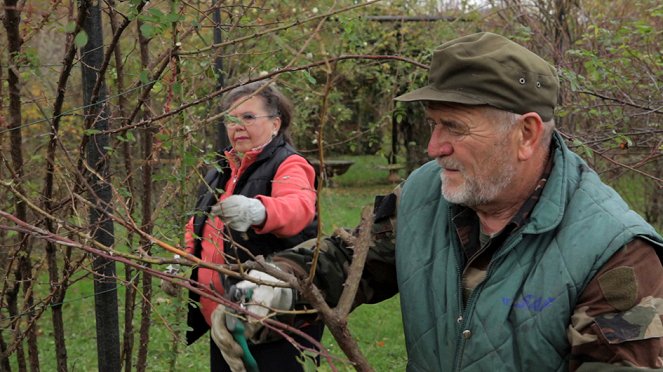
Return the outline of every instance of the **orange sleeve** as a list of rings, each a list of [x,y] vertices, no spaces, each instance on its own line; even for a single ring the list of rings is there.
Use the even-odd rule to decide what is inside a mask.
[[[194,254],[194,237],[193,226],[194,218],[192,217],[185,226],[185,232],[184,241],[185,251],[190,254]]]
[[[273,180],[271,196],[259,195],[255,197],[260,200],[266,209],[266,219],[264,225],[255,229],[258,234],[271,233],[283,237],[290,237],[299,233],[314,220],[316,209],[315,172],[312,166],[302,157],[298,155],[291,155],[279,167]]]

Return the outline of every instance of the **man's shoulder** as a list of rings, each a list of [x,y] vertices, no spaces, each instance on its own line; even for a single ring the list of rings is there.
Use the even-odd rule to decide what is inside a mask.
[[[413,171],[408,177],[405,183],[406,185],[409,183],[411,184],[416,182],[430,178],[439,178],[439,174],[441,169],[435,160],[432,160],[422,165],[418,168]]]
[[[440,173],[441,169],[436,161],[429,161],[413,171],[407,178],[402,185],[403,195],[410,193],[414,193],[419,194],[427,192],[432,189],[439,190],[438,184],[441,184]]]
[[[399,213],[408,209],[417,209],[421,206],[426,206],[430,207],[437,206],[437,202],[441,197],[441,181],[440,174],[441,168],[434,160],[423,165],[410,174],[403,184],[402,189],[399,206]]]

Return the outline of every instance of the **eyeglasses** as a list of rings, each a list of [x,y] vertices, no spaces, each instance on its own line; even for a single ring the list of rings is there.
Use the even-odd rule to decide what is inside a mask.
[[[234,128],[239,126],[246,127],[250,126],[256,123],[257,119],[262,118],[272,118],[278,116],[274,114],[268,115],[257,115],[250,113],[244,113],[239,116],[225,115],[224,124],[226,128]]]

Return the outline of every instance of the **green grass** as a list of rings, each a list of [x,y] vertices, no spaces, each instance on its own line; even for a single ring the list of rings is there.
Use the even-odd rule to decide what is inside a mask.
[[[350,160],[354,162],[347,172],[342,175],[333,178],[333,186],[329,187],[325,186],[320,194],[321,214],[320,219],[325,233],[331,233],[335,227],[354,227],[359,223],[361,210],[364,205],[372,205],[376,195],[383,195],[391,191],[396,186],[388,182],[387,178],[388,172],[380,167],[386,165],[386,160],[379,156],[345,156],[333,158],[337,159]]]
[[[346,174],[334,178],[335,188],[324,188],[320,194],[321,210],[320,220],[327,235],[337,227],[353,227],[358,224],[361,208],[372,203],[375,195],[387,193],[395,186],[387,182],[387,171],[377,167],[386,164],[385,159],[377,156],[343,157],[355,161]],[[209,370],[209,348],[206,336],[191,346],[187,346],[181,341],[173,343],[173,337],[183,337],[186,319],[186,312],[183,299],[173,299],[161,292],[155,279],[154,284],[152,322],[148,358],[148,371],[171,371],[170,363],[175,359],[174,371],[192,370],[199,371]],[[359,306],[349,318],[350,330],[364,354],[377,371],[394,371],[405,370],[406,360],[398,296],[379,304]],[[93,289],[92,278],[88,276],[72,285],[68,290],[63,307],[67,349],[69,371],[98,371]],[[41,371],[56,371],[51,313],[48,309],[38,323],[40,361]],[[327,330],[322,342],[337,359],[334,365],[340,370],[355,370],[342,361],[345,357]],[[36,293],[42,295],[48,292],[48,281],[45,267],[35,287]],[[120,306],[120,324],[124,323],[124,288],[121,284],[118,291]],[[117,276],[124,279],[124,266],[117,264]],[[134,355],[138,344],[138,322],[134,327],[135,334]],[[17,370],[15,356],[10,356],[12,370]],[[320,369],[325,372],[332,369],[324,362]],[[2,331],[7,342],[11,337],[7,329]],[[123,325],[119,336],[123,337]],[[136,312],[141,312],[138,306]]]
[[[360,305],[349,317],[349,327],[362,352],[376,371],[405,371],[407,360],[404,343],[404,337],[400,312],[399,296],[395,296],[390,299],[374,305]],[[329,332],[325,331],[323,338],[323,343],[332,355],[344,358],[342,352]],[[350,364],[335,361],[333,366],[342,371],[354,371]],[[320,371],[331,371],[330,366],[323,362]]]
[[[320,196],[321,208],[321,219],[325,233],[330,233],[336,227],[354,227],[359,223],[360,212],[363,206],[372,204],[375,195],[386,194],[395,187],[387,181],[388,172],[378,167],[387,163],[381,157],[361,156],[359,157],[341,157],[355,162],[346,173],[334,179],[335,188],[324,188]],[[349,321],[350,330],[357,341],[362,351],[376,371],[404,371],[407,363],[400,310],[399,296],[396,296],[379,304],[359,306],[350,316]],[[333,355],[343,358],[343,354],[334,341],[330,333],[326,331],[323,338],[323,343]],[[335,368],[344,371],[355,370],[348,364],[334,362]],[[324,363],[319,370],[326,372],[332,369]]]

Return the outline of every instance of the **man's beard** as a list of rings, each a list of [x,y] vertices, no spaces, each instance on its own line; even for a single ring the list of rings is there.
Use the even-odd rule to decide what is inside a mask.
[[[505,156],[502,156],[482,165],[482,170],[491,168],[498,171],[485,175],[479,175],[472,178],[468,177],[463,166],[452,159],[447,158],[437,161],[443,168],[447,168],[456,169],[464,178],[464,182],[453,190],[445,187],[445,173],[444,169],[440,173],[440,177],[442,181],[441,190],[443,197],[451,203],[464,205],[470,207],[474,207],[486,204],[493,201],[497,196],[511,184],[515,171],[515,167],[513,163],[506,161]]]

